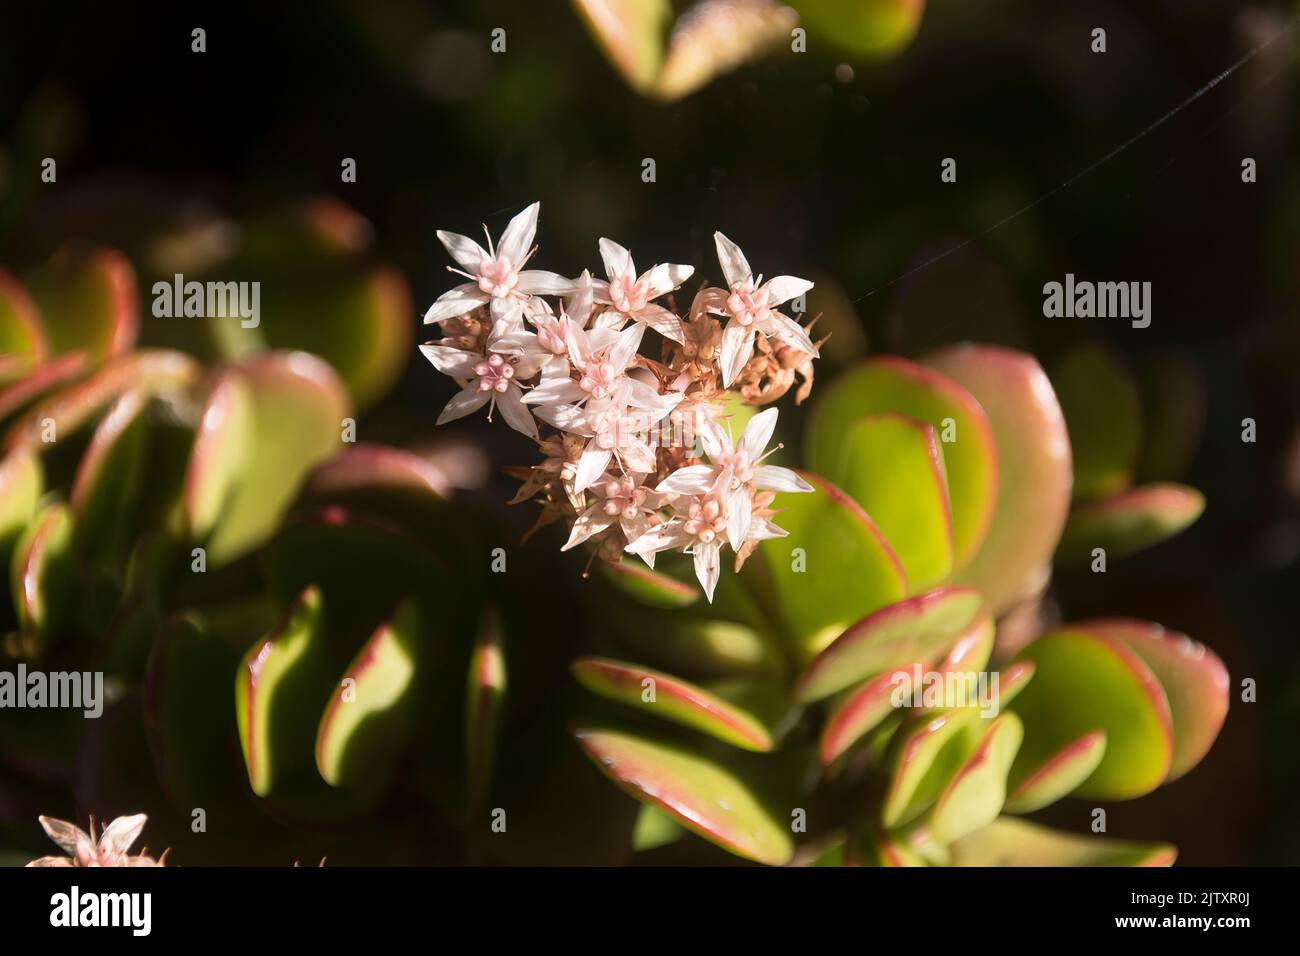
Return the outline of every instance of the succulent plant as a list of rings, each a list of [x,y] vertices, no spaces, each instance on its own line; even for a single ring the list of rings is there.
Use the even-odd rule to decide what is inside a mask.
[[[148,855],[147,847],[134,857],[127,852],[139,837],[147,820],[145,813],[116,818],[103,828],[102,833],[96,838],[94,818],[90,819],[89,834],[69,822],[42,816],[39,822],[49,837],[67,852],[67,857],[46,856],[27,863],[28,867],[149,867],[166,866],[166,851],[156,860]]]
[[[869,358],[837,377],[814,403],[805,438],[806,479],[816,492],[787,499],[779,517],[790,537],[764,542],[739,577],[725,577],[709,610],[677,568],[608,568],[604,577],[623,597],[622,624],[603,655],[583,657],[572,666],[575,678],[600,700],[574,729],[577,741],[610,779],[645,805],[636,833],[641,848],[659,845],[689,830],[741,857],[768,864],[803,862],[894,865],[1167,864],[1176,856],[1173,846],[1057,832],[1022,817],[1068,795],[1102,801],[1136,798],[1190,771],[1209,749],[1227,713],[1227,672],[1212,651],[1144,620],[1085,620],[1018,637],[1050,580],[1051,563],[1069,516],[1072,486],[1081,480],[1063,413],[1048,378],[1030,355],[1003,348],[967,344],[940,350],[920,364],[887,356]]]

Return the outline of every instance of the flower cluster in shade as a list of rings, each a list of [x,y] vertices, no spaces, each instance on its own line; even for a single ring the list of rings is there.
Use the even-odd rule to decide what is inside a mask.
[[[632,553],[653,567],[658,552],[675,551],[692,555],[697,576],[711,602],[725,551],[731,549],[738,569],[760,541],[786,534],[773,522],[775,493],[813,490],[795,471],[763,462],[778,419],[775,407],[753,414],[737,436],[728,409],[769,404],[797,385],[797,403],[809,394],[818,347],[805,327],[782,311],[812,288],[812,282],[791,276],[755,276],[741,249],[720,232],[714,236],[724,288],[701,283],[683,314],[673,296],[695,273],[690,265],[660,264],[638,273],[629,250],[605,237],[598,242],[606,278],[595,278],[587,271],[572,279],[530,266],[540,204],[534,203],[511,220],[496,244],[488,234],[486,247],[461,234],[437,233],[465,281],[441,295],[425,314],[425,323],[440,326],[442,337],[420,347],[427,360],[461,386],[438,417],[439,425],[484,408],[539,444],[541,463],[510,470],[524,482],[514,501],[537,500],[543,508],[536,527],[563,520],[571,529],[564,550],[587,544],[603,559],[615,562]],[[648,329],[661,341],[659,357],[642,354]]]

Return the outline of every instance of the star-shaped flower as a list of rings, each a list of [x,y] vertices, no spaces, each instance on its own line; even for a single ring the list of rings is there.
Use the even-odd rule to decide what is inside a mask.
[[[724,386],[730,386],[754,354],[755,333],[761,332],[816,357],[818,350],[805,331],[797,322],[778,311],[777,307],[814,287],[812,282],[792,276],[778,276],[764,283],[761,275],[755,278],[748,263],[739,247],[720,232],[715,232],[715,242],[721,267],[729,288],[727,296],[710,310],[729,317],[722,336],[720,358]]]
[[[537,247],[532,245],[535,234],[540,203],[535,202],[513,218],[503,232],[499,243],[494,246],[485,224],[488,245],[486,249],[470,238],[459,234],[441,230],[436,234],[460,268],[447,267],[451,271],[471,280],[444,293],[427,311],[424,318],[426,324],[443,321],[463,314],[485,304],[489,305],[494,320],[512,320],[518,317],[525,299],[531,295],[567,295],[574,289],[574,282],[553,272],[522,269]]]
[[[630,320],[654,329],[667,338],[679,343],[685,341],[681,320],[670,311],[651,301],[676,289],[694,273],[694,267],[687,265],[659,264],[638,276],[629,250],[608,238],[600,238],[599,246],[609,282],[597,281],[595,287],[597,301],[613,306],[610,310],[623,320]]]

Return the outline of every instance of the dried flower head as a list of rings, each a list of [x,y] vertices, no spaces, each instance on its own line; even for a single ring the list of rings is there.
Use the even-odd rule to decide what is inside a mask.
[[[696,271],[690,265],[658,264],[638,273],[629,249],[604,237],[597,243],[607,279],[593,279],[586,270],[574,281],[550,272],[522,269],[533,255],[539,204],[534,203],[510,221],[499,243],[484,246],[456,233],[437,233],[468,282],[445,292],[426,313],[425,324],[440,324],[443,337],[420,347],[432,364],[462,386],[437,418],[441,424],[487,405],[489,420],[498,409],[509,426],[537,441],[543,461],[509,471],[524,483],[513,501],[536,500],[543,510],[533,529],[562,520],[572,529],[563,550],[588,544],[601,559],[617,561],[630,552],[653,566],[656,554],[669,549],[692,555],[698,579],[711,602],[724,548],[732,549],[737,569],[760,541],[786,534],[773,521],[775,493],[813,490],[791,470],[763,463],[777,420],[775,408],[756,414],[735,440],[722,416],[729,394],[752,406],[774,402],[799,381],[796,401],[807,397],[818,347],[804,326],[780,310],[812,288],[812,282],[791,276],[756,277],[738,246],[719,232],[714,237],[725,288],[704,285],[695,295],[685,316],[677,314],[672,294]],[[647,328],[663,337],[658,360],[640,352]]]
[[[91,816],[88,833],[71,823],[46,816],[39,817],[39,822],[49,837],[66,852],[68,856],[50,856],[38,858],[26,865],[30,867],[145,867],[164,866],[168,850],[156,860],[147,855],[147,847],[138,855],[129,855],[128,851],[141,834],[148,817],[143,813],[117,818],[105,827],[97,840],[95,833],[95,820]]]

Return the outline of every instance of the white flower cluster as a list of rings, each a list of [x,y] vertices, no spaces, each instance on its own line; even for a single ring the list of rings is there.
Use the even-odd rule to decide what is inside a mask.
[[[439,415],[438,424],[462,417],[487,404],[489,420],[497,409],[511,427],[537,441],[545,459],[538,465],[510,470],[525,483],[514,501],[537,499],[544,508],[537,526],[563,520],[572,526],[565,550],[590,541],[604,559],[616,561],[627,551],[653,566],[656,553],[672,549],[693,555],[697,576],[711,602],[724,546],[732,547],[738,568],[759,541],[786,534],[772,522],[774,493],[813,490],[795,472],[762,463],[777,420],[775,408],[755,414],[736,441],[721,419],[729,393],[754,406],[776,400],[799,379],[798,402],[808,395],[817,348],[807,329],[778,309],[811,289],[813,283],[790,276],[755,277],[741,250],[719,232],[714,236],[726,288],[701,287],[684,318],[676,312],[671,294],[695,273],[691,265],[663,264],[638,274],[628,250],[607,238],[598,240],[607,279],[595,279],[585,270],[577,280],[525,267],[533,255],[539,206],[536,202],[511,220],[498,243],[482,246],[466,236],[440,231],[439,237],[467,281],[443,294],[426,313],[424,322],[440,324],[444,337],[420,348],[432,364],[463,386]],[[661,359],[639,353],[647,327],[663,338]],[[538,421],[554,430],[543,438]]]

